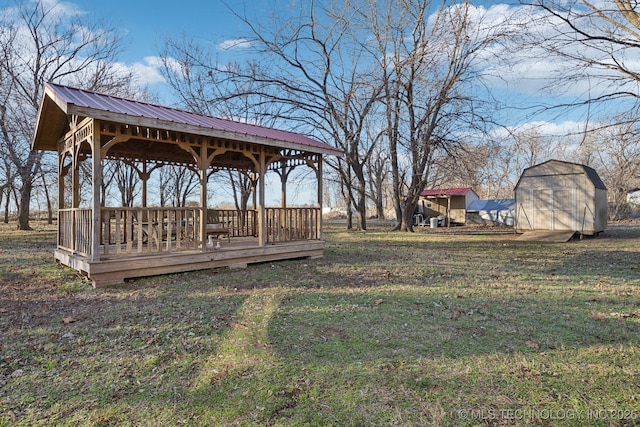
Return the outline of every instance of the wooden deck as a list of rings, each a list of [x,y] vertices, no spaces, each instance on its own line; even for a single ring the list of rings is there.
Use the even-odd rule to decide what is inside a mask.
[[[256,211],[207,210],[205,215],[201,208],[164,208],[101,208],[98,226],[92,227],[92,212],[88,209],[59,209],[58,244],[55,254],[55,260],[87,275],[95,286],[122,283],[124,279],[221,267],[245,267],[249,264],[254,263],[309,257],[322,257],[324,246],[321,235],[320,208],[265,208],[264,213],[265,218],[261,241]],[[211,233],[209,229],[215,223],[223,228],[212,228],[215,232]],[[220,246],[207,244],[210,237]],[[203,216],[207,222],[201,223]]]
[[[322,258],[325,242],[320,240],[293,241],[270,244],[260,247],[257,238],[249,237],[233,238],[229,242],[225,239],[220,240],[220,249],[208,249],[204,251],[197,249],[179,252],[162,252],[155,254],[146,253],[136,254],[117,255],[113,248],[106,247],[106,254],[98,261],[92,261],[87,256],[71,252],[67,250],[59,248],[55,251],[55,259],[61,263],[84,273],[93,281],[94,286],[100,286],[121,283],[126,279],[149,276],[223,267],[244,268],[249,264],[299,258]]]

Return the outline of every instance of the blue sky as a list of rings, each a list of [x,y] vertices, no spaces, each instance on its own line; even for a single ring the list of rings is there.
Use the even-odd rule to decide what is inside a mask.
[[[206,42],[219,43],[228,38],[233,38],[239,28],[234,18],[223,3],[217,0],[203,1],[197,1],[111,0],[107,1],[85,0],[74,0],[69,2],[88,14],[92,19],[102,19],[122,30],[126,49],[122,59],[131,62],[139,61],[144,57],[157,55],[165,36],[174,37],[184,34],[200,38]]]
[[[178,39],[183,36],[196,39],[201,44],[211,44],[214,48],[239,35],[242,28],[238,22],[225,5],[219,0],[196,1],[190,0],[179,1],[129,0],[110,0],[106,1],[86,0],[72,0],[64,2],[69,6],[74,7],[85,13],[91,21],[102,20],[107,25],[113,26],[121,31],[120,35],[123,39],[123,54],[119,59],[130,66],[134,66],[151,89],[158,91],[162,102],[171,103],[166,90],[160,79],[154,60],[161,50],[166,38]],[[225,55],[232,56],[234,51],[224,51]]]
[[[178,39],[184,36],[195,39],[197,43],[210,46],[224,60],[242,60],[243,49],[221,49],[224,43],[242,36],[245,27],[233,15],[221,0],[182,1],[150,0],[110,0],[106,1],[86,0],[63,0],[63,6],[76,8],[87,14],[90,21],[102,20],[120,30],[124,41],[124,50],[121,60],[126,66],[134,68],[152,91],[158,92],[160,103],[173,104],[167,87],[162,82],[157,66],[156,57],[160,52],[166,38]],[[546,99],[539,96],[541,88],[553,64],[538,61],[534,63],[526,61],[502,76],[506,80],[496,81],[497,93],[506,99],[517,99],[522,100],[528,97],[537,101]],[[244,3],[248,4],[248,14],[255,16],[261,16],[260,6],[268,10],[275,5],[281,9],[295,10],[295,0],[258,0],[242,2],[237,0],[227,0],[232,7],[239,8]],[[484,1],[479,3],[492,10],[496,16],[502,13],[512,13],[519,6],[497,1]],[[556,122],[582,119],[579,114],[556,118],[546,114],[544,120]],[[54,3],[61,0],[45,0]],[[553,99],[547,100],[552,103]]]
[[[146,85],[159,96],[158,101],[163,104],[175,106],[175,101],[160,74],[157,57],[160,53],[166,39],[178,40],[184,36],[212,49],[222,62],[233,60],[241,61],[247,50],[241,49],[223,49],[225,42],[236,40],[247,31],[242,24],[229,10],[222,0],[185,0],[181,1],[153,0],[43,0],[48,6],[55,5],[74,14],[82,14],[90,22],[103,22],[106,28],[115,27],[122,38],[123,52],[119,59],[123,66],[134,70],[140,77],[140,82]],[[547,60],[526,58],[516,45],[512,54],[513,67],[496,66],[494,71],[496,76],[491,82],[496,95],[511,102],[546,101],[551,105],[559,99],[541,91],[548,77],[562,68],[562,64],[551,58]],[[246,13],[255,19],[263,16],[268,17],[268,10],[275,6],[281,12],[295,12],[297,0],[227,0],[232,7],[241,9],[243,4],[247,5]],[[546,126],[555,134],[560,134],[572,128],[580,128],[585,116],[577,112],[557,116],[553,113],[535,117],[526,117],[537,126]],[[517,4],[499,1],[479,1],[474,3],[484,6],[478,13],[486,13],[485,19],[498,21],[508,14],[519,20],[527,20],[527,12]],[[0,10],[14,5],[13,0],[0,0]],[[522,113],[509,112],[520,120],[525,117]],[[581,90],[578,84],[575,90]]]

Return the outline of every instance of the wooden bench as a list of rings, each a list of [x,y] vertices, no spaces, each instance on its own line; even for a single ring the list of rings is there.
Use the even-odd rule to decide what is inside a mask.
[[[157,223],[151,223],[153,224],[145,223],[141,223],[141,229],[143,236],[143,242],[147,243],[150,237],[157,241],[167,241],[168,233],[166,228],[162,228],[162,233],[159,232],[159,228]],[[176,228],[174,225],[171,230],[171,239],[176,241],[177,237]]]
[[[231,234],[230,226],[231,220],[226,223],[210,223],[206,224],[206,232],[207,236],[212,235],[218,238],[225,235],[230,243],[230,232]]]

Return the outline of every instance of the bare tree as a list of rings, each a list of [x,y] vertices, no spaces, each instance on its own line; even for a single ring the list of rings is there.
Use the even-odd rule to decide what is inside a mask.
[[[501,128],[477,141],[462,144],[455,148],[452,156],[441,163],[445,168],[447,176],[446,181],[461,185],[472,185],[481,197],[492,198],[512,198],[514,188],[524,169],[535,165],[541,162],[552,158],[572,161],[581,160],[575,158],[575,152],[571,153],[567,152],[568,148],[578,142],[578,137],[574,135],[550,135],[542,133],[542,130],[534,126],[523,126],[512,128]]]
[[[166,167],[161,167],[158,172],[158,179],[159,201],[160,206],[164,207],[168,205],[173,193],[172,187],[172,177],[170,169]]]
[[[187,201],[190,195],[191,196],[197,195],[197,191],[199,188],[199,182],[197,174],[192,170],[182,167],[170,166],[172,171],[174,192],[173,197],[173,206],[179,207],[183,207],[187,206]]]
[[[451,151],[451,155],[443,156],[437,161],[438,167],[444,175],[444,180],[449,187],[466,186],[472,187],[481,197],[486,194],[493,194],[492,190],[494,186],[494,162],[499,147],[494,146],[487,143],[481,143],[473,144],[462,141],[455,147]]]
[[[389,181],[390,174],[389,157],[388,151],[382,148],[380,144],[375,144],[376,147],[369,158],[366,166],[368,183],[369,189],[368,196],[375,206],[376,218],[381,219],[385,219],[385,202],[386,190],[390,188]]]
[[[520,176],[524,170],[550,158],[563,158],[556,152],[554,156],[554,149],[553,138],[548,135],[543,134],[540,130],[534,127],[524,127],[508,129],[508,133],[503,138],[500,145],[501,149],[496,153],[498,161],[496,164],[496,175],[501,176],[501,182],[500,189],[501,193],[513,198],[513,191]],[[559,138],[565,139],[567,137],[563,136]]]
[[[114,182],[118,189],[120,196],[120,202],[122,207],[133,207],[135,199],[139,194],[140,191],[138,175],[135,169],[131,166],[121,162],[115,163],[114,178]]]
[[[589,131],[587,136],[578,147],[576,155],[586,164],[593,167],[597,170],[608,189],[609,209],[609,216],[614,219],[621,219],[627,217],[630,212],[626,197],[629,190],[640,187],[640,129],[631,116],[635,116],[635,112],[615,116],[610,122],[619,124],[600,125],[595,129]]]
[[[254,186],[255,182],[248,173],[235,173],[229,169],[228,174],[228,181],[232,184],[233,192],[233,198],[236,209],[242,211],[246,211]]]
[[[8,155],[4,148],[4,144],[0,144],[0,160],[1,158],[0,167],[0,207],[4,198],[5,202],[5,213],[3,221],[8,224],[8,214],[10,202],[10,196],[14,188],[14,183],[16,174],[15,172],[15,168],[12,164]],[[4,118],[6,109],[0,106],[0,120],[4,120]]]
[[[366,189],[365,162],[371,148],[364,134],[367,119],[373,110],[381,90],[379,79],[373,77],[370,67],[371,54],[360,40],[366,37],[352,20],[353,13],[348,4],[329,3],[326,8],[311,1],[302,3],[297,16],[276,16],[264,27],[261,21],[240,13],[236,15],[251,32],[242,43],[252,46],[256,59],[243,64],[216,64],[208,54],[198,55],[200,48],[188,48],[189,43],[172,44],[172,52],[181,52],[177,61],[172,60],[166,64],[168,70],[182,69],[182,73],[177,81],[169,80],[179,93],[196,94],[198,99],[206,101],[207,105],[224,103],[239,111],[251,111],[252,118],[260,117],[260,124],[267,118],[274,124],[287,125],[297,131],[311,134],[342,149],[345,157],[328,163],[340,176],[346,201],[357,208],[360,220],[359,227],[366,228]],[[185,96],[185,104],[203,108],[198,102],[187,102]],[[204,71],[195,73],[193,63]],[[347,226],[351,228],[351,215]]]
[[[189,197],[197,195],[197,191],[199,187],[199,181],[197,175],[194,170],[186,167],[173,165],[164,165],[159,172],[160,205],[163,206],[185,207]]]
[[[636,59],[640,51],[640,11],[636,0],[616,0],[605,2],[594,2],[586,0],[539,0],[525,3],[532,5],[545,12],[540,18],[532,22],[539,31],[532,32],[536,48],[541,47],[546,60],[560,60],[563,66],[553,85],[575,90],[578,94],[575,100],[561,106],[570,106],[600,103],[628,99],[635,103],[640,102],[640,93],[637,88],[640,83],[640,70]],[[588,82],[587,88],[580,86]]]
[[[42,185],[42,189],[44,193],[47,209],[47,224],[53,224],[54,209],[53,204],[53,198],[50,192],[49,187],[49,182],[55,182],[55,177],[56,171],[51,168],[42,167],[40,170],[40,176]],[[46,179],[48,175],[50,178]]]
[[[226,102],[242,99],[253,109],[267,105],[264,113],[294,126],[341,149],[344,156],[328,160],[329,166],[336,172],[347,207],[348,218],[347,227],[352,228],[351,206],[355,207],[359,215],[359,228],[366,228],[367,166],[378,142],[388,140],[398,227],[410,231],[420,192],[430,181],[435,159],[448,153],[465,130],[483,123],[477,100],[480,96],[482,61],[487,59],[487,49],[506,34],[501,27],[480,22],[480,11],[467,3],[419,1],[376,1],[362,0],[322,3],[311,0],[300,4],[295,17],[276,14],[273,20],[253,19],[244,12],[235,14],[247,27],[250,34],[242,39],[242,44],[252,46],[253,59],[244,64],[218,66],[209,53],[184,41],[172,45],[172,51],[179,55],[167,55],[166,68],[177,78],[173,84],[178,92],[197,96],[193,104],[202,109],[215,100]]]
[[[213,116],[273,127],[281,107],[260,98],[254,81],[229,78],[241,66],[232,62],[220,66],[211,51],[186,38],[179,40],[167,40],[161,56],[164,66],[161,71],[183,107],[189,110]],[[243,211],[247,209],[249,200],[254,189],[254,179],[245,171],[231,170],[226,174],[215,175],[216,170],[212,170],[209,177],[214,176],[221,187],[231,188],[231,197],[234,201],[236,208]],[[220,68],[229,72],[219,72]]]
[[[0,127],[0,146],[4,155],[9,159],[17,174],[17,187],[20,195],[18,229],[29,229],[29,209],[34,181],[39,177],[43,158],[43,152],[30,150],[30,142],[44,82],[51,81],[115,93],[124,88],[132,88],[132,75],[123,72],[114,65],[114,60],[119,52],[120,43],[116,31],[82,21],[80,13],[68,11],[58,4],[38,0],[31,2],[17,2],[17,7],[6,11],[0,19],[0,97],[2,103]]]
[[[385,71],[385,82],[388,135],[392,162],[396,209],[399,230],[412,231],[413,216],[421,193],[430,181],[435,159],[443,154],[451,155],[465,132],[476,127],[480,129],[486,117],[480,115],[478,97],[474,90],[482,86],[481,73],[483,56],[488,48],[507,35],[505,29],[493,23],[485,24],[472,13],[476,10],[467,2],[455,3],[444,2],[433,12],[435,4],[427,0],[413,1],[394,2],[394,9],[385,14],[386,20],[375,25],[378,47],[383,58],[382,66]],[[400,187],[399,159],[404,156],[409,164],[406,186]],[[377,16],[368,11],[364,11],[362,15]]]

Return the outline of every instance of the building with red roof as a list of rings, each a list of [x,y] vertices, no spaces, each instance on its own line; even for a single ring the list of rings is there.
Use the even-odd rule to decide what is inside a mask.
[[[426,189],[421,193],[420,198],[418,218],[415,222],[419,223],[422,218],[421,224],[426,225],[430,223],[429,219],[434,217],[439,218],[439,225],[465,224],[466,208],[474,201],[480,198],[471,187],[457,187],[455,188],[444,188]]]

